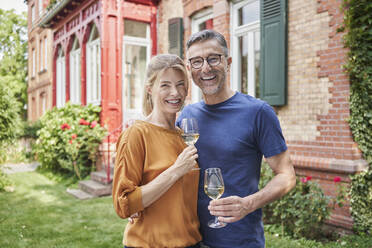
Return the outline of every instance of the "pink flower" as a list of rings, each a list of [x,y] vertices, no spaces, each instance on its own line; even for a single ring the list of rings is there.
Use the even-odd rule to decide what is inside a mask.
[[[90,126],[92,128],[93,128],[97,125],[97,121],[93,121]]]
[[[71,137],[72,139],[76,139],[77,138],[77,134],[72,134]]]
[[[334,177],[333,181],[336,183],[341,181],[341,178],[339,176],[335,176],[337,177]]]
[[[88,125],[86,126],[90,125],[90,122],[85,120],[86,119],[81,118],[79,122],[80,125]]]
[[[311,180],[313,178],[310,176],[305,177],[307,178],[300,178],[300,181],[303,183],[305,183]]]
[[[63,130],[72,128],[66,123],[63,123],[61,126],[62,131]]]
[[[69,140],[69,143],[72,144],[73,142],[73,140]]]

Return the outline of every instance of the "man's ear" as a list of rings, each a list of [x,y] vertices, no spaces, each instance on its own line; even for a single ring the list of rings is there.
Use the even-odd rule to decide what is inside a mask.
[[[232,57],[228,57],[227,60],[227,71],[229,71],[231,66],[232,61]]]
[[[232,57],[228,57],[227,59],[227,63],[229,67],[230,66],[232,62]]]

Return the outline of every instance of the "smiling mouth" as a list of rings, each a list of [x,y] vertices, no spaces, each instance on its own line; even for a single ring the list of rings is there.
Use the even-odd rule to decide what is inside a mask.
[[[173,104],[177,104],[181,103],[181,100],[179,99],[177,100],[164,100],[168,103]]]
[[[212,75],[214,76],[205,77],[201,77],[201,80],[205,81],[209,81],[215,79],[216,77],[216,75]]]

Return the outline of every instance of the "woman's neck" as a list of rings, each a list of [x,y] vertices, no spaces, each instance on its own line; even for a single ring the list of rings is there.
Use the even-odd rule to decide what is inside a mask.
[[[155,125],[160,126],[164,128],[172,130],[176,129],[175,125],[176,115],[177,114],[170,114],[166,115],[157,113],[153,111],[150,115],[146,117],[145,121],[146,121]]]

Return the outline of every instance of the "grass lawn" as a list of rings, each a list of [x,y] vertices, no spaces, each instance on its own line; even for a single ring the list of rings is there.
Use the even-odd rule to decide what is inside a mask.
[[[71,196],[66,193],[66,186],[57,183],[36,172],[28,172],[9,175],[15,186],[15,191],[12,193],[0,193],[0,247],[5,248],[13,248],[19,247],[26,248],[66,248],[81,247],[98,248],[121,247],[122,237],[123,232],[126,221],[118,218],[113,208],[111,197],[107,197],[92,199],[81,201]]]
[[[37,172],[28,172],[9,175],[10,179],[14,183],[15,189],[12,193],[4,192],[0,193],[0,248],[9,248],[24,247],[31,248],[60,248],[64,247],[99,248],[121,247],[123,230],[127,220],[119,219],[113,209],[111,197],[96,198],[82,201],[74,198],[66,193],[66,186],[48,178]],[[349,236],[343,238],[337,242],[332,242],[325,244],[313,241],[303,240],[295,240],[266,233],[267,248],[298,248],[302,247],[319,248],[336,248],[345,247],[372,248],[372,237]]]

